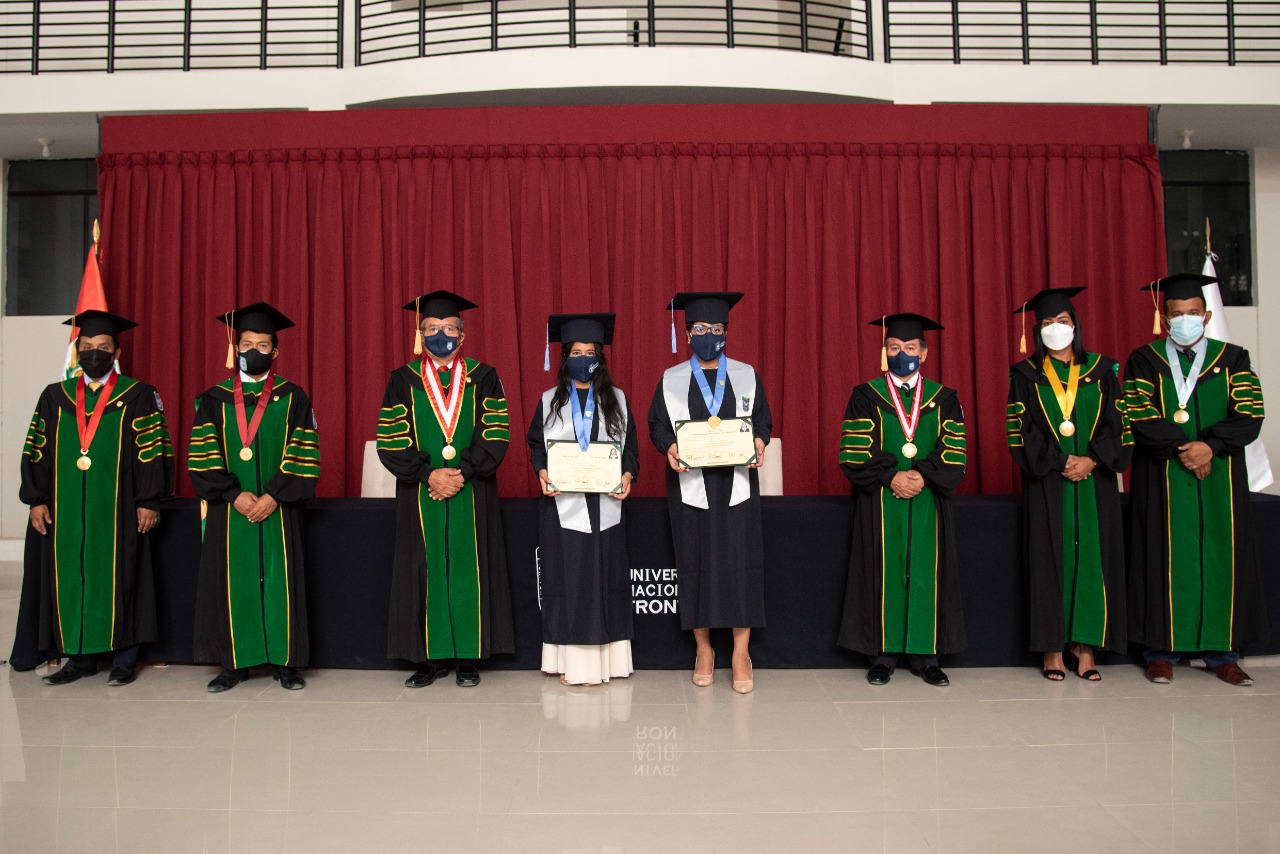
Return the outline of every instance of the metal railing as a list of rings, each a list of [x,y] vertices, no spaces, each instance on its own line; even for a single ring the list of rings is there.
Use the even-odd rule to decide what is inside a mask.
[[[343,0],[0,0],[0,72],[33,74],[64,71],[185,70],[217,68],[257,68],[342,67]]]
[[[1197,63],[1234,64],[1280,62],[1280,2],[1253,0],[1009,0],[883,0],[885,62],[899,61],[1061,63]]]
[[[738,0],[479,0],[475,2],[438,2],[434,0],[358,0],[356,30],[356,64],[368,64],[420,57],[525,48],[609,46],[701,46],[729,48],[753,47],[823,53],[867,59],[872,59],[872,26],[869,0],[756,0],[747,4]]]

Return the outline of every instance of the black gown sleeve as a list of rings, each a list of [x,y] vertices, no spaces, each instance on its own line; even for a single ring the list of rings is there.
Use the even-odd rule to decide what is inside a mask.
[[[57,423],[57,411],[52,399],[52,390],[57,387],[51,386],[42,393],[38,401],[31,420],[24,444],[21,466],[20,500],[30,507],[51,504],[54,477],[53,464],[54,447],[50,439]]]
[[[648,422],[651,442],[658,451],[665,456],[669,448],[676,442],[674,430],[665,402],[663,391],[663,381],[660,379],[654,394],[648,416]]]
[[[638,479],[640,465],[638,439],[638,432],[628,398],[626,415],[627,419],[627,426],[622,455],[622,467],[623,473],[631,473],[633,480],[633,485]]]
[[[941,433],[933,451],[926,457],[916,463],[914,467],[921,475],[928,486],[941,495],[950,495],[962,483],[967,462],[967,441],[962,408],[954,392],[946,393],[940,405]]]
[[[1007,442],[1014,461],[1028,476],[1039,480],[1054,472],[1062,472],[1066,466],[1068,455],[1062,452],[1054,436],[1034,414],[1039,406],[1038,392],[1035,384],[1021,371],[1016,368],[1011,372],[1009,400],[1006,411]]]
[[[280,504],[296,503],[310,499],[314,496],[320,473],[320,449],[317,420],[310,399],[301,388],[295,388],[292,393],[293,403],[290,410],[287,427],[289,431],[279,472],[266,483],[264,490]]]
[[[848,402],[843,423],[839,460],[842,471],[857,491],[870,492],[889,485],[896,473],[897,457],[880,449],[881,434],[877,407],[855,388]]]
[[[432,471],[430,454],[419,450],[410,417],[412,398],[412,392],[404,378],[397,372],[392,372],[385,391],[377,429],[377,452],[382,465],[399,480],[411,483],[426,482]]]
[[[544,421],[542,400],[539,399],[527,433],[526,439],[530,452],[530,458],[535,474],[547,468],[548,458],[544,438]]]
[[[479,418],[469,447],[460,449],[457,466],[466,481],[475,477],[486,478],[494,476],[509,447],[510,439],[508,406],[503,388],[495,370],[491,369],[485,372],[477,384],[475,393]]]
[[[171,437],[164,414],[159,405],[155,388],[147,386],[139,390],[128,408],[129,428],[134,444],[129,460],[135,490],[134,501],[137,506],[151,510],[159,510],[159,500],[173,494],[175,470],[175,460]]]
[[[211,395],[206,393],[197,398],[195,415],[188,454],[188,469],[196,495],[211,504],[232,503],[244,491],[237,477],[227,470],[225,451],[221,438],[222,404]]]
[[[1117,474],[1128,468],[1132,457],[1133,441],[1126,404],[1115,369],[1107,368],[1098,380],[1101,393],[1099,422],[1090,441],[1088,455],[1103,468]]]
[[[1136,352],[1128,358],[1124,374],[1123,389],[1135,445],[1142,448],[1157,459],[1168,460],[1178,456],[1180,446],[1185,445],[1188,440],[1180,427],[1163,417],[1156,403],[1162,378],[1152,367],[1150,361]]]
[[[754,438],[761,439],[766,446],[770,443],[773,424],[773,418],[764,387],[758,372],[755,376],[756,384],[756,397],[752,417]]]
[[[1264,417],[1262,392],[1257,375],[1253,370],[1248,352],[1239,348],[1229,368],[1228,385],[1229,392],[1228,417],[1201,430],[1200,438],[1211,446],[1215,455],[1224,456],[1238,452],[1258,438]]]

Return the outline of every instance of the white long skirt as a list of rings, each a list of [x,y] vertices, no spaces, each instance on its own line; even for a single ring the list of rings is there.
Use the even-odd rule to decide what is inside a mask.
[[[541,671],[551,674],[562,674],[567,683],[585,685],[607,683],[612,678],[629,677],[633,671],[630,640],[625,640],[599,645],[561,645],[543,643]]]

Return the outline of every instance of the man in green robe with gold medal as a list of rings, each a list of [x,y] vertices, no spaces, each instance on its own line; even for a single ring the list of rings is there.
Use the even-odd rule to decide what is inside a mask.
[[[928,353],[924,332],[943,329],[935,321],[914,313],[898,313],[871,322],[883,329],[882,375],[854,388],[846,410],[838,461],[851,483],[854,508],[849,578],[838,644],[874,658],[866,677],[872,685],[888,684],[901,655],[909,655],[912,671],[932,686],[948,686],[949,678],[938,665],[938,655],[963,651],[965,640],[950,496],[963,480],[967,457],[963,411],[953,390],[921,376]]]
[[[1184,652],[1200,655],[1210,671],[1231,685],[1250,685],[1252,680],[1239,664],[1239,649],[1260,633],[1261,599],[1244,448],[1259,436],[1264,414],[1262,389],[1247,352],[1238,346],[1205,337],[1204,330],[1210,316],[1202,289],[1218,280],[1197,274],[1176,274],[1146,285],[1156,303],[1155,333],[1159,333],[1162,319],[1169,335],[1133,351],[1126,365],[1124,387],[1135,443],[1132,479],[1129,610],[1131,638],[1148,647],[1146,674],[1150,682],[1167,683],[1173,678],[1173,667]]]
[[[396,538],[388,632],[388,658],[412,661],[419,667],[404,683],[413,689],[429,686],[456,662],[456,683],[463,688],[479,685],[478,660],[514,651],[514,628],[495,475],[510,441],[508,409],[501,381],[493,367],[459,355],[466,338],[461,313],[476,304],[447,291],[439,290],[417,298],[404,307],[415,314],[415,353],[428,355],[392,372],[386,389],[377,431],[380,462],[396,477]]]
[[[39,649],[69,656],[67,665],[42,680],[49,685],[64,685],[98,672],[95,655],[112,652],[111,686],[133,682],[140,644],[156,640],[157,626],[152,561],[148,533],[158,522],[159,500],[173,491],[173,450],[160,398],[154,387],[118,373],[119,335],[138,324],[107,312],[89,309],[64,322],[79,329],[76,345],[81,374],[46,388],[39,400],[23,447],[20,499],[30,507],[30,523],[40,538]]]
[[[307,666],[309,651],[305,589],[304,525],[306,500],[314,495],[320,472],[319,430],[310,400],[301,387],[275,374],[279,332],[295,324],[266,302],[259,302],[218,317],[229,328],[228,366],[236,374],[202,393],[196,400],[196,411],[187,466],[204,511],[204,532],[196,599],[195,653],[198,660],[220,663],[222,670],[207,686],[211,694],[229,690],[249,677],[249,667],[272,664],[275,679],[287,690],[300,690],[306,683],[296,668]]]
[[[1093,661],[1095,649],[1127,652],[1125,549],[1118,482],[1131,460],[1133,441],[1115,359],[1085,350],[1077,311],[1072,301],[1085,287],[1045,288],[1020,308],[1024,325],[1021,351],[1026,354],[1025,313],[1031,310],[1035,318],[1033,355],[1012,365],[1007,413],[1007,443],[1021,472],[1024,563],[1029,595],[1030,649],[1042,653],[1042,675],[1053,682],[1065,680],[1064,649],[1069,646],[1076,675],[1093,682],[1102,678]]]

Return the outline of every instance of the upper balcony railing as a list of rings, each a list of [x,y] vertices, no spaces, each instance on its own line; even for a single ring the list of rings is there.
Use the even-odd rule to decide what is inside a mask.
[[[879,0],[880,23],[873,21],[873,0],[0,0],[0,72],[35,74],[64,71],[183,70],[222,68],[342,68],[344,53],[359,66],[416,58],[517,49],[605,46],[761,48],[875,59],[873,30],[879,28],[886,62],[1153,63],[1280,63],[1280,0]],[[347,14],[354,25],[343,31]]]

